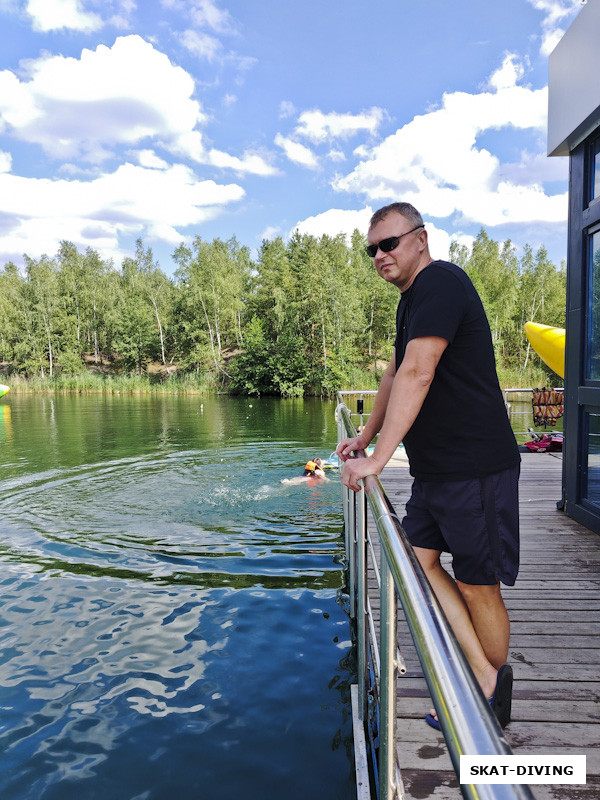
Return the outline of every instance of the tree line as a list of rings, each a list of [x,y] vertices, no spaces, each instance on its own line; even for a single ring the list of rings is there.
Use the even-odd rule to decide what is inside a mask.
[[[341,387],[375,385],[393,346],[397,290],[380,279],[364,249],[365,237],[356,230],[348,244],[344,235],[315,237],[296,232],[287,242],[280,238],[263,242],[255,258],[235,239],[206,241],[196,236],[190,245],[181,244],[172,255],[177,266],[172,278],[163,273],[150,248],[138,239],[134,256],[125,258],[119,269],[90,248],[81,253],[73,243],[63,241],[55,257],[26,258],[23,272],[9,261],[0,271],[0,358],[6,371],[51,378],[82,373],[85,364],[108,366],[112,372],[146,374],[150,363],[162,365],[162,379],[174,373],[210,379],[214,387],[236,393],[299,396],[307,394],[330,395]],[[491,325],[498,364],[515,376],[525,376],[533,358],[523,333],[523,323],[531,319],[551,325],[564,326],[566,279],[564,263],[557,269],[542,246],[536,253],[526,245],[519,257],[512,242],[495,243],[482,228],[471,248],[453,243],[449,258],[466,270],[480,293]]]

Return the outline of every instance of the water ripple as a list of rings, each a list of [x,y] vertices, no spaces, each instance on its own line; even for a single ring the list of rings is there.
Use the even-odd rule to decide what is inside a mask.
[[[208,400],[204,420],[192,403],[25,398],[16,406],[9,433],[23,462],[8,453],[0,468],[0,708],[0,797],[12,800],[162,800],[166,798],[228,800],[233,797],[346,800],[354,795],[349,687],[353,668],[343,586],[339,483],[335,480],[320,486],[283,486],[280,479],[298,473],[308,454],[296,441],[255,443],[273,428],[273,412],[285,412],[281,430],[300,419],[302,430],[315,427],[300,404],[266,404],[241,432],[232,425],[232,413],[242,405]],[[222,432],[214,446],[217,421]]]
[[[289,458],[286,446],[269,446],[269,461],[265,466],[261,446],[227,448],[216,462],[214,451],[182,451],[159,457],[152,455],[42,472],[0,482],[0,512],[6,526],[0,548],[0,558],[16,559],[46,571],[140,579],[159,584],[173,580],[199,586],[293,586],[307,577],[313,586],[332,586],[338,580],[340,537],[339,518],[326,512],[337,489],[334,481],[315,487],[281,485]]]

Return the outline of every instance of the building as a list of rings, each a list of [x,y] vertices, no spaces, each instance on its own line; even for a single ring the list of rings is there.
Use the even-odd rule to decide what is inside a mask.
[[[563,460],[563,497],[565,511],[572,517],[600,534],[600,79],[600,49],[597,44],[600,33],[600,0],[588,0],[551,55],[549,63],[548,156],[570,156],[566,331],[564,443]]]

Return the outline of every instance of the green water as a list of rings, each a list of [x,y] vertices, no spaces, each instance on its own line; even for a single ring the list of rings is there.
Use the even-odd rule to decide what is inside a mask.
[[[347,800],[354,795],[349,689],[353,667],[343,585],[340,488],[336,474],[325,485],[284,486],[280,479],[297,474],[313,455],[328,456],[335,446],[334,404],[321,401],[170,397],[48,397],[9,395],[0,402],[0,661],[1,747],[0,796],[5,800],[98,800],[228,799],[294,800],[306,797]]]

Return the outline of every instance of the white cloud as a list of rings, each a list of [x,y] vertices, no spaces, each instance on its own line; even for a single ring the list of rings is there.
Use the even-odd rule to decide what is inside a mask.
[[[307,147],[293,140],[278,133],[274,139],[275,144],[283,149],[285,154],[289,160],[298,165],[310,169],[319,169],[319,161],[315,154]]]
[[[193,30],[186,30],[180,35],[180,40],[184,47],[194,55],[211,63],[219,56],[222,50],[222,45],[220,41],[214,37],[206,33]]]
[[[266,177],[279,174],[278,169],[271,165],[267,159],[254,152],[246,151],[241,158],[224,152],[214,148],[207,149],[204,144],[202,133],[198,131],[190,131],[180,136],[169,147],[170,151],[178,155],[184,156],[202,164],[207,164],[221,168],[228,168],[240,173],[248,173]]]
[[[544,13],[544,19],[542,25],[542,32],[540,52],[543,56],[548,56],[561,39],[565,32],[559,23],[565,22],[571,17],[575,16],[581,9],[585,3],[580,0],[527,0],[535,9]]]
[[[280,110],[279,117],[283,119],[284,118],[288,118],[294,116],[296,112],[296,109],[294,105],[291,101],[281,101],[280,106]]]
[[[359,210],[330,209],[320,214],[309,217],[297,223],[290,233],[297,229],[300,233],[319,237],[324,235],[335,236],[343,232],[349,242],[355,228],[366,234],[373,210],[369,207]]]
[[[568,159],[560,158],[549,158],[544,151],[544,144],[540,144],[540,153],[522,152],[520,161],[501,164],[498,171],[499,178],[513,184],[522,185],[535,184],[539,185],[547,182],[560,181],[567,184],[569,167]]]
[[[196,129],[208,119],[194,96],[195,86],[192,78],[183,68],[172,65],[167,56],[137,35],[118,37],[111,49],[101,44],[95,51],[83,49],[80,59],[57,56],[46,56],[28,63],[26,79],[21,80],[10,70],[0,71],[0,130],[4,129],[17,139],[38,144],[52,157],[64,160],[78,159],[98,164],[114,155],[113,149],[120,145],[133,145],[154,138],[165,149],[203,163],[259,175],[272,175],[278,172],[258,153],[248,152],[239,157],[214,149],[207,151],[202,144],[202,133]]]
[[[147,137],[159,136],[172,139],[206,119],[198,102],[193,98],[194,82],[185,69],[172,65],[167,57],[137,35],[117,38],[112,48],[101,45],[94,51],[83,49],[80,59],[57,56],[45,56],[28,64],[28,80],[21,81],[9,70],[0,71],[0,118],[16,138],[39,144],[50,156],[65,159],[78,157],[98,162],[110,155],[107,147],[120,143],[133,144]]]
[[[167,169],[169,166],[168,162],[156,155],[155,151],[148,149],[142,149],[144,150],[133,151],[135,150],[129,151],[128,155],[136,159],[140,166],[153,169]]]
[[[27,7],[28,14],[32,17],[34,29],[41,32],[46,32],[65,28],[87,32],[91,32],[97,30],[103,26],[103,21],[97,14],[84,11],[81,0],[28,0]]]
[[[266,177],[279,174],[279,171],[260,155],[249,151],[245,152],[242,158],[211,148],[208,152],[208,160],[206,163],[222,168],[226,168],[241,173],[247,173]]]
[[[196,175],[184,165],[173,165],[165,169],[149,169],[126,163],[113,172],[104,174],[88,181],[26,178],[7,173],[0,174],[0,213],[3,219],[3,234],[0,240],[0,259],[15,259],[25,252],[33,257],[56,252],[61,239],[72,241],[82,247],[91,246],[107,257],[118,252],[120,236],[144,235],[164,239],[173,244],[185,238],[176,229],[201,223],[218,215],[226,205],[241,200],[246,192],[237,184],[220,185],[212,181],[199,181]]]
[[[446,230],[439,228],[428,222],[426,228],[428,234],[429,250],[432,258],[439,260],[447,260],[449,256],[450,245],[455,241],[462,245],[466,245],[471,250],[475,237],[462,233],[457,233],[449,234]]]
[[[6,172],[10,172],[12,165],[12,156],[9,152],[0,151],[0,173]]]
[[[329,150],[325,157],[331,161],[345,161],[346,157],[343,151],[331,143],[339,139],[345,140],[359,133],[375,134],[386,114],[379,108],[372,109],[356,114],[325,113],[317,109],[302,112],[298,118],[298,122],[290,137],[279,133],[275,137],[275,144],[282,148],[288,159],[299,166],[315,170],[320,168],[319,158],[311,148],[298,140],[303,139],[315,145],[329,144]],[[281,101],[279,119],[291,117],[297,112],[290,101]]]
[[[298,119],[299,123],[295,132],[297,136],[301,136],[315,143],[319,143],[336,138],[348,138],[359,132],[367,132],[371,134],[375,134],[385,115],[381,108],[372,108],[359,114],[340,113],[332,112],[327,114],[317,109],[302,112]]]
[[[260,240],[274,240],[277,236],[281,235],[281,228],[274,226],[267,226],[260,237]]]
[[[520,170],[512,164],[512,178],[519,172],[518,183],[506,178],[499,157],[477,144],[477,138],[487,131],[510,127],[521,130],[545,131],[547,115],[547,89],[536,90],[515,85],[523,70],[513,56],[509,54],[490,80],[496,91],[474,94],[457,92],[444,95],[441,107],[417,117],[367,152],[368,156],[350,173],[334,180],[333,185],[336,190],[362,195],[372,202],[402,199],[411,202],[425,214],[438,218],[453,217],[487,226],[532,221],[564,221],[567,212],[566,194],[555,196],[547,195],[540,184],[532,181],[528,169],[532,162],[530,154],[525,157]]]
[[[499,90],[509,88],[516,85],[523,76],[525,71],[523,64],[519,61],[517,56],[513,54],[507,54],[504,59],[502,66],[492,74],[489,80],[489,87],[493,90]]]
[[[208,27],[220,33],[230,33],[235,31],[235,25],[232,16],[228,11],[220,8],[211,0],[195,0],[188,4],[191,17],[196,27]]]

